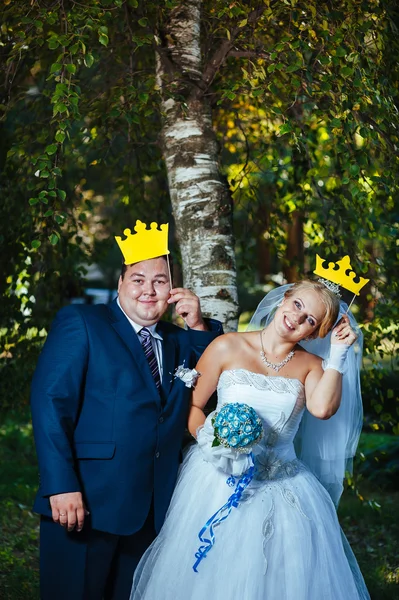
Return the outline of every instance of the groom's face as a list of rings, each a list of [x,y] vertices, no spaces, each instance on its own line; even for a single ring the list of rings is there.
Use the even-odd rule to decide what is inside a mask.
[[[148,326],[158,322],[168,307],[167,301],[169,297],[170,285],[167,264],[165,258],[159,257],[160,258],[151,259],[136,263],[127,267],[124,277],[120,277],[118,285],[119,301],[125,313],[136,323],[143,326]]]

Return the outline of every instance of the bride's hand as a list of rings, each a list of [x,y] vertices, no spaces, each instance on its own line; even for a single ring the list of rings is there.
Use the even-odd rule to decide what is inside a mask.
[[[350,325],[349,319],[347,315],[343,315],[339,323],[333,328],[332,333],[331,344],[336,345],[344,345],[351,346],[355,342],[357,338],[356,334]]]

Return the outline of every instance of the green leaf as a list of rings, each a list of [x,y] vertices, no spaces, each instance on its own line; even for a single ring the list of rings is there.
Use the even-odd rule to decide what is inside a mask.
[[[76,66],[72,63],[68,63],[66,66],[66,70],[70,73],[72,74],[76,73]]]
[[[245,27],[247,25],[248,21],[247,19],[244,19],[238,23],[238,27],[241,28]]]
[[[63,131],[59,130],[58,132],[57,130],[55,137],[56,141],[57,141],[61,143],[65,140],[66,135]]]
[[[326,91],[332,90],[331,89],[332,87],[330,82],[328,81],[323,81],[320,86],[321,90]]]
[[[324,55],[319,57],[319,60],[321,64],[326,65],[330,63],[331,61],[331,60],[330,56],[326,55]]]
[[[62,68],[62,64],[60,63],[54,63],[51,65],[50,72],[50,73],[54,73],[61,70]]]
[[[331,126],[334,127],[341,127],[342,123],[340,119],[336,118],[333,118],[331,121]]]
[[[31,244],[31,247],[35,249],[38,249],[41,245],[41,241],[39,240],[33,240]]]
[[[48,43],[48,48],[52,50],[57,48],[59,45],[59,43],[58,39],[54,38],[51,38]]]
[[[28,201],[31,206],[36,205],[39,201],[39,199],[37,198],[30,198],[29,201]]]
[[[64,190],[58,189],[57,191],[58,195],[62,202],[63,201],[66,199],[66,192]]]
[[[58,113],[63,113],[68,111],[66,104],[62,103],[57,103],[54,105],[53,112],[54,116]]]
[[[288,66],[286,70],[285,69],[286,73],[290,73],[296,71],[301,68],[301,65],[297,64],[293,64],[293,65]]]
[[[349,169],[350,174],[355,177],[356,176],[358,175],[359,171],[360,170],[358,165],[356,164],[352,164]]]
[[[221,445],[219,440],[216,438],[215,437],[212,443],[211,447],[216,447]]]
[[[54,233],[50,235],[48,239],[52,245],[56,245],[57,244],[59,240],[59,236],[55,233]]]
[[[297,88],[301,85],[301,81],[298,77],[294,76],[291,79],[292,87],[293,85],[296,89]]]
[[[44,213],[44,217],[48,217],[53,215],[53,211],[54,210],[50,209],[48,210]]]
[[[148,23],[148,19],[145,17],[142,18],[138,20],[138,24],[142,27],[146,27]]]
[[[52,145],[47,146],[45,150],[45,151],[48,155],[52,155],[56,153],[58,148],[59,147],[55,144],[50,144]]]
[[[354,74],[354,69],[350,67],[346,66],[341,69],[341,73],[344,77],[348,77]]]
[[[102,45],[107,46],[109,41],[108,35],[107,35],[103,33],[99,32],[99,41]]]
[[[84,59],[84,64],[89,68],[93,65],[94,61],[94,59],[93,55],[89,53],[89,54],[86,55]]]
[[[280,128],[279,133],[281,135],[283,135],[292,131],[292,127],[291,123],[287,122],[288,123],[284,123]]]

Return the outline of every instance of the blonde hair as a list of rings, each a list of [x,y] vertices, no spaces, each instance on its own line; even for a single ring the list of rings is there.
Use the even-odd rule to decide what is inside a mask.
[[[288,298],[302,290],[312,290],[319,294],[320,297],[326,308],[326,312],[319,326],[317,333],[320,338],[324,338],[333,326],[338,316],[340,307],[339,298],[324,285],[323,283],[309,280],[304,280],[294,284],[285,294],[285,297]]]

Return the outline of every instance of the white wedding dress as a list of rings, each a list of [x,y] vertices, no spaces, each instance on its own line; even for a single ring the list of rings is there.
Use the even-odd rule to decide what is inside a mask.
[[[201,542],[197,536],[209,519],[224,505],[235,489],[228,472],[223,472],[221,468],[234,470],[236,463],[216,451],[214,459],[205,435],[199,437],[200,442],[190,447],[183,463],[165,523],[159,535],[142,558],[134,578],[131,600],[367,600],[369,596],[357,563],[339,525],[334,505],[328,493],[316,478],[296,457],[293,442],[304,411],[304,386],[299,380],[253,373],[242,369],[223,371],[218,382],[218,406],[239,401],[253,407],[264,423],[264,437],[255,454],[255,477],[245,490],[239,503],[214,530],[214,544],[197,566],[197,573],[193,569]],[[237,463],[248,459],[242,454]],[[209,539],[209,529],[204,537]]]

